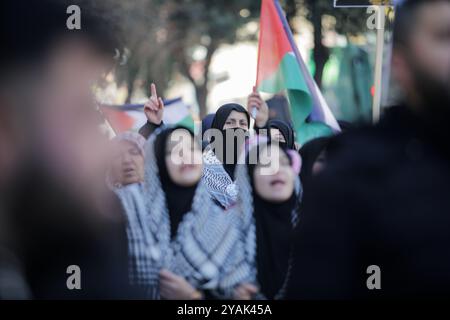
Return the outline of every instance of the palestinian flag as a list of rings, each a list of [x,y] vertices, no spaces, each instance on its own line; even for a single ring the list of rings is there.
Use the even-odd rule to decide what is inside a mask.
[[[339,125],[330,110],[317,85],[308,70],[293,39],[293,36],[278,0],[262,0],[259,41],[257,76],[256,86],[258,91],[275,94],[286,90],[291,109],[292,118],[298,141],[301,145],[314,138],[332,134],[340,131]]]
[[[146,123],[147,119],[143,110],[144,104],[128,104],[126,105],[112,106],[106,105],[102,106],[101,110],[104,116],[116,134],[126,131],[137,131]],[[183,102],[181,98],[170,100],[165,100],[164,103],[165,107],[163,117],[163,123],[170,125],[182,125],[194,131],[194,121],[192,117],[190,107]]]

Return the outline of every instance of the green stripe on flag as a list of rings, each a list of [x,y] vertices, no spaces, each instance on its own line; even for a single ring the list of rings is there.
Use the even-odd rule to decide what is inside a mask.
[[[305,81],[302,75],[297,61],[295,57],[292,53],[288,53],[283,57],[277,70],[272,76],[262,81],[258,88],[259,91],[275,94],[281,91],[287,90],[288,99],[291,107],[291,112],[294,126],[297,136],[297,141],[302,145],[310,140],[321,136],[332,135],[332,129],[324,123],[318,122],[305,122],[312,111],[312,101],[310,93]]]
[[[182,126],[187,128],[193,132],[194,132],[195,126],[194,121],[191,115],[189,113],[189,115],[182,119],[178,122],[177,121],[176,125]]]

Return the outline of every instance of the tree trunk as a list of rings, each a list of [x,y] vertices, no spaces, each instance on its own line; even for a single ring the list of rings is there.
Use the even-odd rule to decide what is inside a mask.
[[[207,115],[207,102],[209,82],[209,70],[212,59],[213,56],[218,47],[218,43],[212,42],[207,48],[207,54],[204,61],[203,76],[202,75],[203,81],[196,81],[192,76],[190,70],[190,63],[182,50],[175,51],[179,61],[180,61],[179,69],[182,74],[193,84],[195,91],[196,98],[199,109],[199,115],[201,119]]]
[[[136,79],[139,72],[139,69],[135,66],[130,66],[128,70],[127,79],[126,77],[127,95],[125,100],[125,104],[129,104],[131,101],[132,96],[134,89],[134,84]]]
[[[314,47],[313,56],[316,68],[314,77],[317,84],[320,88],[322,85],[322,81],[323,71],[326,63],[329,58],[329,50],[323,45],[322,40],[322,11],[318,2],[319,1],[310,0],[311,16],[312,21],[314,30]]]
[[[286,0],[285,5],[286,18],[288,22],[290,28],[294,34],[298,32],[293,24],[293,19],[296,17],[297,13],[297,4],[296,0]]]
[[[205,58],[205,63],[203,71],[204,72],[203,76],[204,82],[199,86],[195,86],[197,101],[199,106],[200,118],[203,119],[207,114],[207,103],[209,79],[209,71],[212,58],[214,54],[218,47],[218,45],[213,42],[209,45],[207,54]]]
[[[195,89],[196,97],[199,108],[200,119],[203,119],[207,114],[207,100],[208,94],[207,85],[207,81],[205,81],[205,83],[201,85],[195,85]]]

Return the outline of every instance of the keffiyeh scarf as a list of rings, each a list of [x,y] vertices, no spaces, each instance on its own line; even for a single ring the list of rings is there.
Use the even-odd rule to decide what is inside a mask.
[[[249,278],[250,268],[243,256],[242,242],[240,240],[240,231],[237,227],[239,219],[234,212],[224,213],[212,200],[203,182],[199,183],[195,193],[191,210],[184,215],[179,225],[176,236],[171,241],[170,219],[165,194],[161,186],[156,159],[154,152],[154,144],[157,134],[162,130],[158,130],[155,134],[150,137],[145,147],[145,179],[143,184],[133,188],[125,188],[119,193],[128,193],[128,196],[121,196],[129,222],[128,232],[130,252],[130,279],[132,283],[148,285],[149,298],[159,298],[159,271],[164,268],[184,278],[193,286],[200,290],[209,290],[219,298],[230,298],[235,286]]]
[[[129,257],[128,262],[129,281],[131,285],[135,287],[142,292],[145,297],[149,299],[159,299],[159,272],[161,268],[160,257],[160,252],[156,239],[148,226],[148,216],[143,195],[143,184],[132,184],[122,188],[115,189],[115,191],[121,201],[124,211],[126,219],[126,229],[128,241],[128,253]]]
[[[217,158],[212,150],[207,149],[204,153],[203,158],[204,165],[203,172],[202,181],[204,184],[211,197],[216,201],[224,208],[228,208],[236,202],[238,193],[238,189],[236,185],[225,170],[221,162]]]

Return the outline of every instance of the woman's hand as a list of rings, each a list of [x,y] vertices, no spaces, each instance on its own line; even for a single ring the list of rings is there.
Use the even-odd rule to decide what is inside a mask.
[[[163,269],[160,273],[160,293],[162,298],[170,300],[198,300],[202,298],[201,293],[188,283],[184,278],[177,275],[167,270]]]
[[[149,100],[144,105],[144,112],[149,122],[150,122],[156,125],[160,125],[162,121],[163,116],[164,104],[162,98],[157,95],[156,87],[154,83],[152,83],[151,86],[151,96]]]
[[[246,283],[238,285],[234,291],[234,297],[232,297],[236,300],[251,300],[256,293],[258,293],[259,289],[255,286],[249,283]]]
[[[262,128],[265,126],[269,118],[269,111],[268,107],[266,103],[261,97],[254,87],[253,92],[248,96],[247,107],[248,112],[252,115],[254,111],[252,110],[256,107],[257,111],[255,119],[255,123],[257,127]]]

